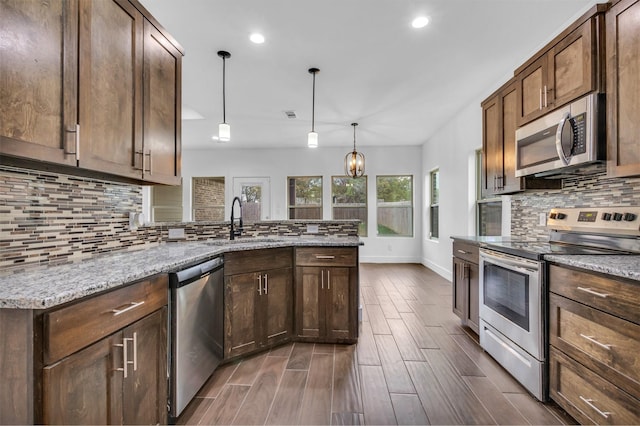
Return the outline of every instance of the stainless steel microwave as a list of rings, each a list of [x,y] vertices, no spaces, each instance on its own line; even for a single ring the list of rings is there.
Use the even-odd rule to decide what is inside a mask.
[[[516,130],[516,177],[533,175],[543,177],[566,174],[572,170],[594,163],[602,163],[606,159],[605,124],[605,107],[603,94],[593,93],[555,110],[536,120],[521,127]]]

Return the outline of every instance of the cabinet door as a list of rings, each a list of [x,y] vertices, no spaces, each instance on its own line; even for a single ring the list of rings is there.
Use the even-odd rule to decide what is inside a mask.
[[[546,95],[548,100],[547,73],[547,56],[544,55],[521,72],[517,77],[518,85],[518,102],[517,106],[518,120],[518,127],[542,115]]]
[[[499,181],[499,188],[501,193],[506,193],[518,191],[522,190],[522,179],[515,176],[516,166],[515,134],[516,130],[517,112],[517,96],[516,83],[508,85],[500,94],[501,102],[501,107],[500,111],[501,117],[501,129],[502,143],[500,147],[502,151],[502,172]]]
[[[548,98],[545,106],[549,109],[561,106],[595,89],[596,82],[594,66],[597,62],[594,33],[595,19],[590,19],[552,48],[548,55]]]
[[[79,106],[80,140],[79,167],[131,178],[142,178],[141,166],[142,156],[142,103],[141,99],[143,20],[142,16],[132,4],[125,0],[104,0],[80,2]]]
[[[293,307],[292,294],[292,268],[287,268],[268,271],[262,274],[263,290],[263,294],[259,297],[261,309],[261,312],[258,319],[258,323],[264,325],[265,329],[262,335],[262,343],[268,347],[286,340],[290,338],[292,334],[293,324],[293,316],[292,311]]]
[[[482,103],[483,113],[483,175],[482,190],[483,196],[487,196],[495,194],[498,190],[498,177],[502,176],[503,158],[501,131],[501,114],[500,97],[497,95]]]
[[[182,55],[150,22],[145,20],[144,27],[144,137],[143,177],[147,181],[168,184],[181,184],[181,65]]]
[[[225,276],[225,317],[224,321],[225,333],[225,357],[231,357],[239,355],[255,350],[258,346],[258,338],[255,325],[257,297],[262,293],[262,285],[259,273],[249,273]]]
[[[77,1],[3,0],[0,4],[0,25],[3,42],[0,51],[0,125],[0,153],[15,156],[70,165],[76,165],[74,135],[76,122],[77,74]]]
[[[321,267],[297,267],[296,272],[296,331],[298,336],[303,337],[313,337],[317,338],[324,334],[325,311],[320,309],[320,296]]]
[[[324,302],[326,329],[326,337],[329,339],[348,339],[352,337],[350,329],[351,319],[350,299],[351,301],[350,268],[345,268],[334,267],[324,269],[321,273],[321,291],[324,291]]]
[[[464,323],[465,317],[466,291],[466,285],[463,274],[465,262],[455,257],[453,259],[453,267],[452,276],[453,280],[452,285],[453,294],[452,301],[452,307],[453,313],[457,315]]]
[[[116,346],[122,342],[122,333],[118,333],[94,343],[90,346],[43,369],[43,424],[122,424],[122,388],[123,372],[115,370],[122,367],[122,347]]]
[[[467,324],[471,329],[477,333],[479,333],[479,265],[469,263],[467,266],[467,296],[466,317]]]
[[[634,176],[640,176],[640,107],[640,40],[640,2],[636,0],[623,0],[613,6],[606,16],[607,96],[607,167],[608,175],[613,177]]]
[[[166,331],[167,323],[166,312],[167,308],[165,307],[140,320],[123,330],[122,335],[128,347],[128,355],[133,363],[128,366],[129,370],[123,385],[123,424],[167,424],[167,342]]]

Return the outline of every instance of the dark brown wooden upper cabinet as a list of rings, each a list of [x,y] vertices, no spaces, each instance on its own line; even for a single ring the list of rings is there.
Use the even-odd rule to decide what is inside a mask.
[[[68,165],[76,165],[75,151],[77,88],[77,59],[78,1],[67,1],[3,0],[0,4],[0,25],[3,35],[3,46],[0,50],[0,122],[0,154]]]
[[[27,167],[48,169],[51,163],[70,166],[60,171],[100,177],[112,176],[129,181],[171,184],[181,184],[181,71],[182,49],[136,0],[54,0],[47,2],[32,0],[8,0],[1,3],[0,24],[13,41],[0,51],[3,78],[0,87],[3,101],[0,106],[1,130],[0,154],[13,158],[28,160]]]
[[[603,4],[595,6],[524,64],[515,71],[517,82],[517,127],[521,126],[543,115],[548,112],[592,91],[603,90],[604,63],[603,59],[604,39],[604,13],[608,6]]]
[[[614,4],[606,16],[607,36],[606,52],[607,56],[607,153],[608,162],[607,167],[608,175],[613,177],[634,176],[640,176],[640,14],[640,0],[624,0]]]
[[[80,151],[77,157],[79,166],[83,168],[130,178],[142,178],[142,105],[141,101],[142,89],[143,34],[144,23],[143,15],[127,0],[103,0],[99,1],[84,1],[80,2],[79,83],[79,103]]]
[[[181,180],[181,71],[182,53],[149,21],[145,20],[144,27],[144,75],[143,96],[144,100],[143,135],[143,176],[145,181],[168,184],[180,184]]]

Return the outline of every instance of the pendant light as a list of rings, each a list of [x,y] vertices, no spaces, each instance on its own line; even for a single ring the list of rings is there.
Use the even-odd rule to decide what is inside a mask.
[[[228,142],[230,139],[230,125],[226,123],[226,96],[225,90],[226,68],[226,60],[232,55],[228,52],[222,50],[217,52],[218,56],[222,58],[223,62],[223,70],[222,74],[223,78],[222,82],[223,94],[222,98],[223,102],[223,122],[219,124],[219,132],[218,136],[220,142]]]
[[[320,70],[317,68],[311,68],[307,71],[313,75],[313,80],[312,103],[312,127],[311,132],[308,133],[308,148],[318,148],[318,135],[315,131],[315,81],[316,75]]]
[[[353,151],[349,153],[345,156],[344,166],[345,170],[345,175],[353,178],[357,178],[363,176],[365,171],[365,157],[363,153],[356,151],[356,126],[358,126],[358,123],[351,123],[351,126],[353,126]]]

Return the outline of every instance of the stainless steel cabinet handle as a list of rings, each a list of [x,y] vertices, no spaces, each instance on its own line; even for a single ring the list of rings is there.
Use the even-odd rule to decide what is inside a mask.
[[[539,95],[539,110],[542,110],[543,108],[543,99],[542,88],[540,88]]]
[[[144,151],[140,151],[136,150],[135,153],[136,155],[140,155],[141,157],[141,163],[142,161],[141,167],[133,167],[137,170],[145,171],[145,156]]]
[[[545,108],[548,107],[548,92],[547,87],[548,86],[544,85],[544,106]]]
[[[592,336],[588,336],[583,334],[580,334],[581,337],[589,341],[590,342],[595,344],[607,350],[611,350],[612,345],[608,344],[605,344],[598,341]]]
[[[139,302],[131,302],[129,306],[123,309],[114,309],[110,311],[113,313],[113,316],[117,316],[134,309],[144,304],[146,302],[143,301]]]
[[[589,398],[586,398],[580,395],[579,398],[584,402],[590,407],[603,417],[603,418],[608,419],[611,412],[602,411],[602,410],[597,407],[593,404],[594,400]]]
[[[264,274],[264,294],[268,294],[268,274]]]
[[[331,259],[335,259],[335,256],[331,255],[315,255],[316,259],[326,259],[324,260]]]
[[[603,298],[607,298],[610,294],[597,292],[591,289],[592,288],[577,287],[578,290],[582,291],[595,296]]]
[[[472,254],[469,252],[467,252],[463,250],[459,249],[457,249],[457,252],[461,254]]]
[[[152,175],[152,153],[150,149],[148,153],[149,154],[144,154],[144,155],[149,157],[149,170],[148,168],[149,175]],[[147,170],[144,169],[144,163],[143,166],[143,172]]]
[[[127,378],[127,351],[126,342],[122,341],[124,342],[121,344],[115,344],[112,346],[117,347],[122,347],[123,349],[123,367],[114,369],[117,371],[122,371],[124,374],[124,378]]]
[[[134,371],[137,371],[137,332],[135,332],[134,331],[132,340],[133,344],[133,367]]]
[[[324,270],[321,270],[321,289],[324,289]]]
[[[80,144],[80,125],[75,123],[75,127],[72,129],[67,129],[65,130],[69,133],[74,133],[74,143],[75,151],[71,152],[71,151],[64,150],[65,155],[75,155],[76,159],[76,161],[79,160]]]
[[[257,277],[258,283],[258,291],[259,295],[262,295],[262,275],[260,274],[259,273]]]
[[[137,368],[137,351],[135,347],[136,343],[136,332],[133,338],[123,338],[123,344],[115,344],[114,346],[123,348],[123,368],[116,368],[116,371],[123,371],[123,377],[126,378],[128,377],[128,366],[133,363],[134,367],[134,372]],[[128,341],[134,341],[134,359],[132,362],[128,358]]]
[[[327,290],[330,290],[330,270],[327,270]]]

